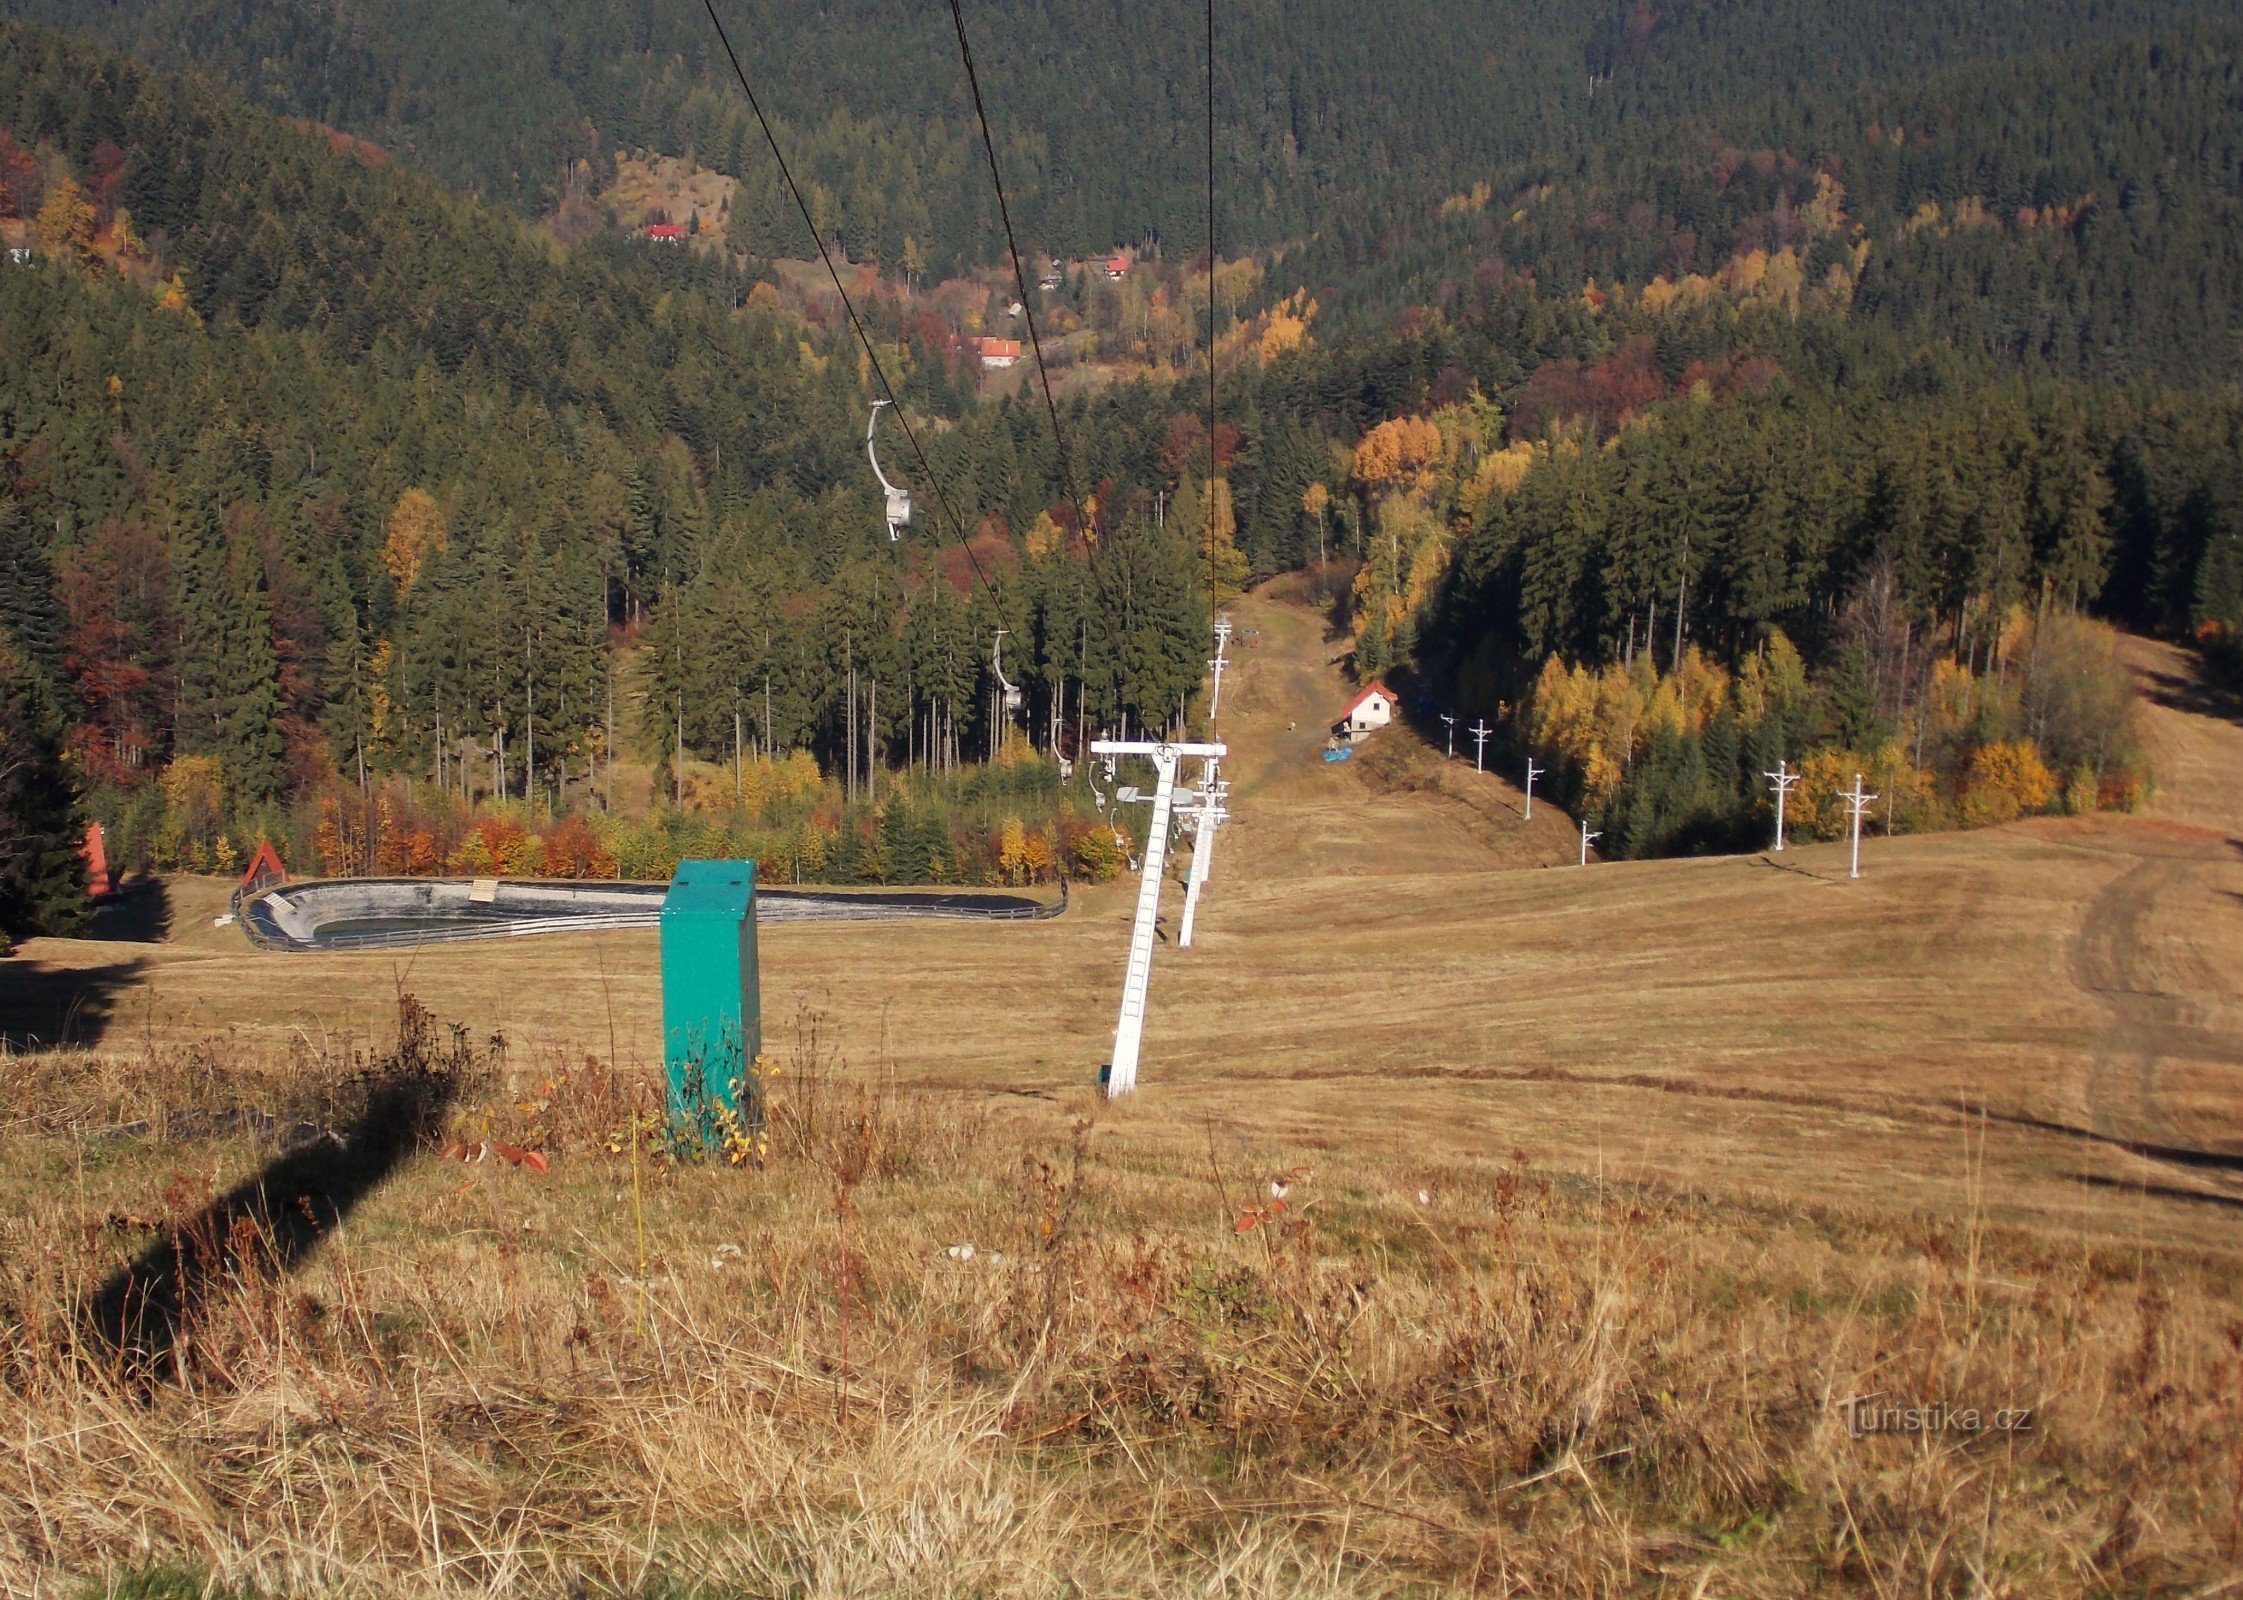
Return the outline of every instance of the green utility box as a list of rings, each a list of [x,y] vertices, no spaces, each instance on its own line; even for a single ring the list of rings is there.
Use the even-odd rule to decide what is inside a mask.
[[[663,903],[660,921],[668,1114],[674,1136],[711,1147],[759,1127],[762,1112],[752,1069],[762,1046],[753,860],[681,861]]]

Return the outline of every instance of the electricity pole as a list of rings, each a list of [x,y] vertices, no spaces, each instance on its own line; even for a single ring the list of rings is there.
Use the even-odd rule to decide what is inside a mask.
[[[1474,737],[1476,745],[1475,752],[1475,774],[1481,774],[1484,770],[1484,748],[1486,740],[1494,731],[1485,724],[1483,718],[1467,731]]]
[[[1525,802],[1522,821],[1531,821],[1534,782],[1538,776],[1546,775],[1547,769],[1539,768],[1529,756],[1526,763],[1525,786]]]
[[[1877,794],[1864,791],[1863,774],[1856,772],[1852,790],[1840,792],[1839,797],[1849,803],[1851,847],[1850,877],[1858,879],[1861,875],[1859,865],[1859,848],[1862,819],[1870,803],[1879,798]]]
[[[1455,727],[1457,719],[1453,714],[1440,714],[1440,719],[1446,726],[1446,755],[1448,759],[1454,759],[1455,754],[1454,747]]]
[[[1800,780],[1802,774],[1790,772],[1786,761],[1780,759],[1778,770],[1762,774],[1772,781],[1776,796],[1774,850],[1779,852],[1785,849],[1785,810],[1788,793]]]
[[[1589,846],[1592,841],[1601,837],[1601,831],[1590,831],[1585,818],[1581,823],[1579,866],[1586,867]]]

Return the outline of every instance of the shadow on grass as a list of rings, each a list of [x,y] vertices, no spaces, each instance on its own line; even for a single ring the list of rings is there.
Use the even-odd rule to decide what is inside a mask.
[[[2139,1194],[2157,1198],[2243,1211],[2243,1198],[2165,1184],[2134,1181],[2099,1174],[2075,1173],[2066,1175],[2071,1181],[2081,1186],[2118,1193]]]
[[[0,1041],[17,1050],[99,1044],[108,1031],[120,995],[134,983],[148,963],[141,957],[83,967],[53,964],[33,957],[0,958]]]
[[[358,1108],[341,1129],[271,1158],[259,1172],[164,1231],[136,1259],[112,1275],[94,1295],[84,1318],[89,1341],[144,1387],[163,1377],[189,1330],[233,1289],[287,1275],[360,1203],[439,1134],[452,1104],[476,1075],[478,1062],[458,1029],[448,1049],[438,1050],[433,1020],[407,996],[400,1001],[399,1045],[362,1084]]]
[[[2085,1142],[2099,1144],[2145,1158],[2191,1168],[2243,1174],[2243,1155],[2134,1140],[2025,1114],[1981,1111],[1986,1120],[2027,1128]],[[2122,1188],[2139,1187],[2129,1182],[2113,1180]]]
[[[168,886],[158,879],[146,878],[130,882],[123,891],[97,904],[84,936],[97,940],[131,943],[162,943],[170,937],[175,911]]]
[[[2191,658],[2198,663],[2199,675],[2192,677],[2152,668],[2141,671],[2147,697],[2162,707],[2232,723],[2243,722],[2243,698],[2239,698],[2236,686],[2226,680],[2222,664],[2191,650]]]

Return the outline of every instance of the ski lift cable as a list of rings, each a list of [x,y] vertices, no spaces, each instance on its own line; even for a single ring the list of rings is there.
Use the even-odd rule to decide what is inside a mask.
[[[775,134],[715,8],[714,0],[704,0],[704,6],[781,176],[803,220],[888,403],[894,405],[913,454],[934,490],[956,538],[986,591],[995,599],[995,590],[965,534],[964,527],[940,479],[933,470],[903,407],[896,403],[896,393],[851,298],[843,286],[833,259],[776,140]]]
[[[1072,466],[1041,344],[1033,300],[1027,285],[1013,227],[976,68],[962,16],[961,0],[949,0],[954,27],[976,115],[1019,295],[1058,456],[1062,489],[1075,514],[1078,529],[1088,534],[1083,506],[1075,485]]]
[[[1208,311],[1208,364],[1207,431],[1209,451],[1209,486],[1211,494],[1217,466],[1217,367],[1216,280],[1217,260],[1215,181],[1215,0],[1205,0],[1206,73],[1205,127],[1206,139],[1206,192],[1209,306]],[[1206,539],[1210,605],[1215,605],[1216,570],[1213,538]]]

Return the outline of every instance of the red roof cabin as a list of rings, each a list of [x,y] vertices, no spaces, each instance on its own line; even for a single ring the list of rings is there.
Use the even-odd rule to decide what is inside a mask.
[[[1333,726],[1333,733],[1353,744],[1375,729],[1389,725],[1398,705],[1397,696],[1381,682],[1374,681],[1363,689],[1344,709],[1341,717]]]
[[[238,888],[241,898],[247,898],[287,881],[287,875],[277,851],[269,839],[261,838],[244,871]]]
[[[1106,276],[1111,280],[1120,280],[1126,275],[1129,265],[1128,257],[1116,253],[1105,261]]]
[[[1021,351],[1021,344],[1019,340],[995,337],[984,337],[978,340],[978,351],[981,363],[986,368],[997,369],[1010,368],[1018,361]]]
[[[106,859],[104,834],[100,822],[90,822],[81,848],[87,871],[87,885],[89,897],[99,901],[117,895],[117,885],[109,870]]]
[[[667,223],[645,225],[641,231],[644,237],[654,241],[674,243],[682,242],[686,236],[686,231],[683,225]]]

